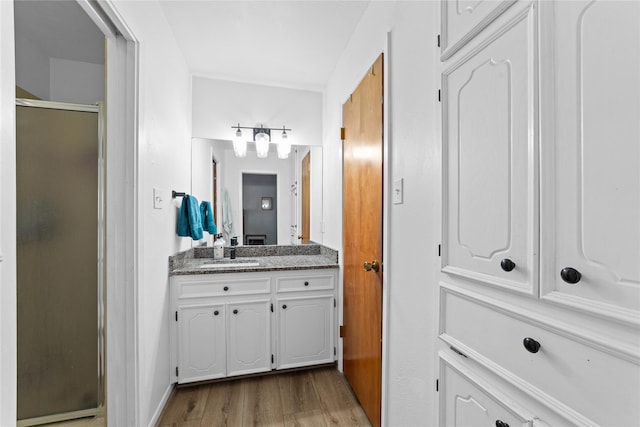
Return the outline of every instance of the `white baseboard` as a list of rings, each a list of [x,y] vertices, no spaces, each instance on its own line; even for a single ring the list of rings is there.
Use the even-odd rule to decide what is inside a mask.
[[[155,412],[148,425],[148,427],[153,427],[157,424],[168,401],[175,387],[174,383],[169,384],[169,385],[157,407]]]

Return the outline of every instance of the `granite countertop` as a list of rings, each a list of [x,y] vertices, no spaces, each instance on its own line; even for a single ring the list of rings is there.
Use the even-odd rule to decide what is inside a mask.
[[[236,259],[230,259],[230,247],[225,247],[225,258],[221,260],[213,260],[213,248],[207,247],[197,247],[175,255],[169,258],[169,275],[178,275],[209,274],[247,272],[338,268],[338,252],[334,250],[321,245],[294,245],[290,246],[236,246]],[[226,267],[219,267],[225,264],[230,266]]]

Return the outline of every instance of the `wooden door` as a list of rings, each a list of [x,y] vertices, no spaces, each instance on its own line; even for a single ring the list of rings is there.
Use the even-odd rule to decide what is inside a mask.
[[[381,55],[350,98],[343,106],[343,121],[345,130],[343,156],[343,236],[344,264],[343,353],[345,374],[368,417],[374,426],[379,426],[381,422],[382,275],[383,175],[383,56]]]
[[[302,195],[301,200],[301,218],[302,226],[301,233],[302,239],[301,244],[308,244],[310,241],[310,162],[311,150],[305,156],[302,161],[301,176],[302,174],[301,183],[301,191]]]

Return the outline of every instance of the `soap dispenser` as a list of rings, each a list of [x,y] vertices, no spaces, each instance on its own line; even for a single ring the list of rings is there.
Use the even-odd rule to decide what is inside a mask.
[[[223,234],[216,234],[216,239],[213,244],[214,259],[223,259],[224,257],[224,246],[225,242],[223,236]]]

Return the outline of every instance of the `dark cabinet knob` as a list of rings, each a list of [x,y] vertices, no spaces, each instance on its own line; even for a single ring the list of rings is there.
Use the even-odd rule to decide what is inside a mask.
[[[537,353],[539,350],[541,346],[539,342],[532,338],[528,337],[523,339],[523,344],[527,351],[531,353]]]
[[[217,311],[214,311],[213,315],[214,313],[214,316],[218,316],[219,315],[219,311],[215,310]]]
[[[573,268],[569,267],[566,267],[562,269],[560,274],[562,279],[567,283],[574,284],[578,283],[581,279],[581,273]]]
[[[506,258],[500,261],[502,262],[500,263],[501,267],[504,271],[509,272],[513,270],[516,266],[516,264],[510,259]]]
[[[226,291],[230,290],[229,289],[229,287],[228,286],[224,286],[223,290]]]
[[[234,309],[233,312],[233,314],[238,314],[238,310],[236,309]]]
[[[305,281],[304,284],[304,286],[309,286],[309,282],[307,281]]]
[[[509,427],[509,424],[504,422],[500,420],[496,420],[495,425],[497,427]]]
[[[282,309],[286,309],[287,307],[286,303],[285,305],[282,306]]]

